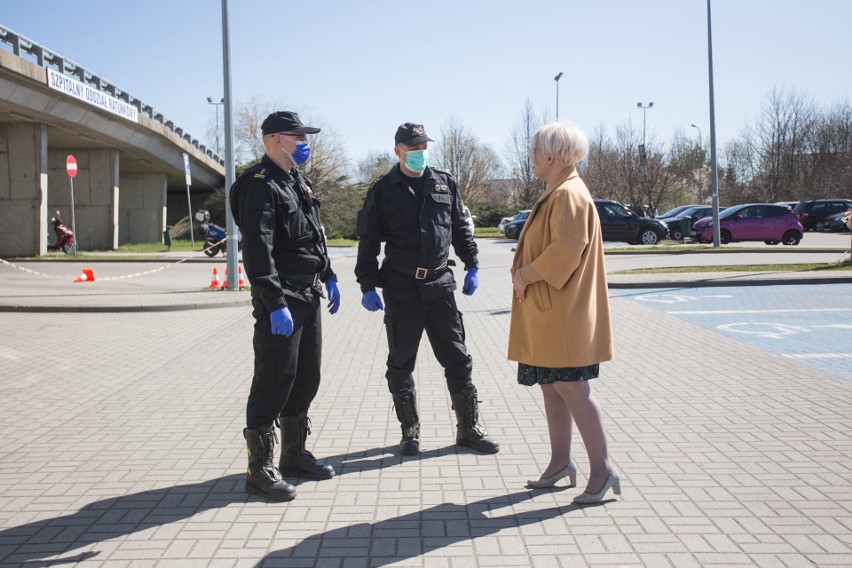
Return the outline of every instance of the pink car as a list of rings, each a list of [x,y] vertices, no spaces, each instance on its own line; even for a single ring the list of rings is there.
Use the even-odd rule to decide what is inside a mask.
[[[728,208],[719,215],[720,223],[720,238],[722,243],[738,241],[762,241],[767,244],[773,245],[781,242],[785,245],[797,245],[801,240],[803,233],[803,228],[796,215],[789,207],[771,204],[758,203],[741,205]],[[707,217],[700,220],[693,225],[693,231],[703,242],[712,242],[713,238],[712,217]]]

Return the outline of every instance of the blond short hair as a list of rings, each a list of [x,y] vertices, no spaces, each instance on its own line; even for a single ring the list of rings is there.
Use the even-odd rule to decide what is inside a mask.
[[[589,144],[586,135],[574,124],[567,122],[553,122],[540,127],[532,137],[530,148],[531,158],[537,147],[546,157],[558,159],[571,167],[586,159],[589,149]]]

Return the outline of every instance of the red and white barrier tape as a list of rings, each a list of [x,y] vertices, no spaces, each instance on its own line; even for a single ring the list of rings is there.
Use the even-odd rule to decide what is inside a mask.
[[[151,270],[123,275],[103,278],[97,278],[94,282],[113,281],[124,280],[144,276],[162,271],[191,259],[189,256],[178,261]],[[22,271],[26,273],[51,279],[68,280],[70,279],[64,276],[59,276],[47,274],[30,269],[0,258],[0,263],[7,266]],[[226,239],[223,239],[204,250],[208,250],[223,243]],[[73,282],[79,275],[70,278]],[[82,259],[80,262],[84,262]]]

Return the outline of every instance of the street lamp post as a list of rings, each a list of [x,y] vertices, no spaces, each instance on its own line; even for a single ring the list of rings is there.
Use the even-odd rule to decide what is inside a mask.
[[[559,72],[554,78],[556,85],[556,120],[559,121],[559,79],[563,76],[563,72]]]
[[[225,167],[225,189],[228,193],[235,180],[234,150],[233,143],[233,122],[230,45],[228,0],[221,0],[222,14],[223,73],[224,97],[224,125]],[[230,199],[225,198],[227,240],[226,244],[227,256],[227,267],[231,276],[229,280],[227,289],[231,291],[238,290],[238,229],[231,210]]]
[[[699,203],[702,203],[702,192],[703,188],[702,181],[703,168],[704,164],[703,155],[703,149],[702,151],[702,162],[701,166],[699,170],[698,187],[698,193],[697,197]],[[696,124],[691,124],[691,127],[696,128],[699,134],[699,148],[703,148],[703,138],[701,130]]]
[[[713,239],[714,247],[720,247],[721,243],[721,235],[719,219],[719,209],[718,186],[715,120],[714,82],[713,73],[712,44],[711,11],[711,1],[707,0],[707,28],[708,52],[709,96],[710,126],[711,175],[713,231]]]
[[[643,141],[639,149],[640,161],[640,168],[647,183],[647,169],[646,139],[646,112],[648,108],[653,108],[654,102],[648,102],[650,103],[644,106],[642,102],[638,102],[637,107],[643,109]]]
[[[213,101],[211,97],[207,97],[207,102],[216,106],[216,130],[215,134],[216,138],[216,149],[217,157],[220,153],[219,144],[219,106],[224,104],[224,97],[218,102]]]
[[[646,106],[641,102],[637,102],[637,107],[643,109],[643,147],[646,142],[646,112],[648,108],[653,108],[655,102],[649,102]]]

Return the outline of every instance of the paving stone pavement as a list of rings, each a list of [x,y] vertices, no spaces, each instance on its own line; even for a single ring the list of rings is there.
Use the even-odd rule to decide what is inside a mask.
[[[501,453],[485,457],[454,447],[453,415],[441,370],[426,342],[422,345],[416,373],[423,426],[421,456],[401,458],[394,450],[400,434],[383,376],[386,347],[381,315],[364,312],[352,272],[353,258],[336,259],[344,305],[338,314],[324,317],[323,383],[312,409],[311,451],[333,464],[339,475],[330,481],[299,481],[296,501],[272,504],[243,494],[245,451],[241,431],[252,366],[250,308],[126,313],[3,313],[0,317],[0,566],[78,565],[82,566],[325,567],[426,566],[644,567],[739,566],[852,566],[852,383],[623,298],[612,298],[617,359],[604,365],[593,387],[606,415],[613,459],[622,475],[623,494],[598,506],[576,507],[570,500],[581,488],[529,491],[522,485],[548,464],[549,444],[539,390],[515,384],[515,365],[505,360],[511,288],[506,250],[482,244],[480,290],[471,298],[459,295],[485,423],[502,444]],[[583,486],[589,463],[579,438],[574,445]]]

